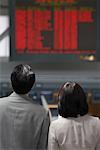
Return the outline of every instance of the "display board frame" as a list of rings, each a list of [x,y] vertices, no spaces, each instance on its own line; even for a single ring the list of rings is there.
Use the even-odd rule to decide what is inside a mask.
[[[17,54],[15,45],[16,37],[15,39],[16,35],[15,28],[16,24],[15,19],[16,1],[19,1],[17,0],[9,0],[10,12],[9,10],[10,18],[10,60],[13,61],[31,61],[35,63],[55,63],[55,62],[60,64],[61,63],[66,63],[68,61],[81,61],[79,60],[91,61],[90,57],[93,56],[93,61],[95,61],[97,56],[98,58],[99,56],[99,47],[100,49],[99,39],[100,35],[99,34],[100,30],[99,29],[100,22],[99,17],[100,12],[98,4],[100,3],[99,0],[94,0],[92,1],[96,1],[96,23],[96,29],[95,33],[96,35],[95,46],[95,50],[87,50],[87,52],[74,51],[63,53],[54,53],[53,51],[50,53],[37,53],[31,54],[33,53],[27,53],[27,52],[23,54],[22,53],[18,53]],[[31,0],[24,0],[20,0],[24,3],[26,2],[31,1]],[[88,0],[84,0],[82,1],[86,1]],[[91,41],[90,43],[92,43]]]

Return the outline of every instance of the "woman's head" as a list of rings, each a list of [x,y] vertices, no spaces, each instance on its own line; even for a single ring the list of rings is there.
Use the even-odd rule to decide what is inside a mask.
[[[66,82],[66,83],[62,85],[61,89],[59,90],[58,99],[59,100],[58,107],[58,111],[61,116],[66,118],[69,117],[77,117],[78,115],[82,116],[88,113],[88,106],[86,96],[84,91],[80,85],[74,82]]]

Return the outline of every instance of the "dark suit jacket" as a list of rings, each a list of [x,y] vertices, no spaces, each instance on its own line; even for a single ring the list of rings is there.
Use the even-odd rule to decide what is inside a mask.
[[[47,140],[49,124],[50,122],[48,112],[45,111],[43,107],[37,104],[36,104],[30,99],[27,96],[23,95],[19,95],[15,93],[12,93],[10,96],[3,98],[0,99],[0,150],[46,150],[47,146]]]

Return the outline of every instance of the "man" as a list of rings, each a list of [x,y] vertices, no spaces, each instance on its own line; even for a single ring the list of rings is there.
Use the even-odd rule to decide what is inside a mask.
[[[48,112],[46,112],[44,108],[30,99],[26,94],[29,92],[34,84],[35,80],[35,75],[32,70],[30,66],[21,64],[17,66],[16,66],[11,74],[11,83],[14,91],[10,96],[3,98],[1,98],[0,103],[0,150],[46,150],[47,148],[47,140],[49,124],[50,122]]]

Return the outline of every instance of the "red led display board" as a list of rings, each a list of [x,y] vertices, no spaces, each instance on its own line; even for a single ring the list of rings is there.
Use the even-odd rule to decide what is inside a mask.
[[[61,60],[74,59],[74,58],[79,59],[83,58],[86,56],[92,55],[95,56],[96,50],[97,25],[96,10],[97,12],[96,4],[96,0],[11,0],[10,3],[10,10],[11,32],[11,59],[14,60],[27,60],[40,61],[38,60],[45,61],[57,61]]]

